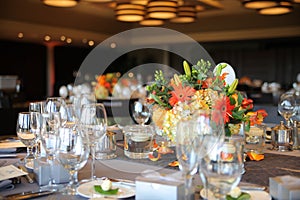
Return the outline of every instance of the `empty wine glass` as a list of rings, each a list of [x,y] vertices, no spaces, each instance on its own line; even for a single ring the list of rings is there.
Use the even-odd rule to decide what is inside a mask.
[[[36,143],[40,127],[40,113],[34,112],[20,112],[18,115],[17,123],[16,128],[17,135],[18,137],[21,141],[27,148],[27,154],[24,160],[26,165],[32,165],[33,160],[35,159],[35,155],[34,155],[32,150]]]
[[[297,111],[296,101],[295,97],[293,93],[288,93],[288,92],[281,95],[278,104],[278,111],[280,115],[284,118],[286,122],[288,127],[292,127],[290,125],[290,121],[291,117],[295,115]]]
[[[64,98],[60,97],[48,97],[45,102],[44,107],[42,111],[43,114],[55,113],[57,112],[61,114],[61,117],[65,111],[65,106],[66,104]],[[65,119],[61,118],[61,122],[63,125],[66,121]]]
[[[192,195],[191,188],[193,175],[197,172],[198,160],[198,143],[197,134],[194,129],[193,125],[194,121],[190,120],[182,120],[178,122],[176,132],[176,156],[178,160],[179,164],[179,167],[182,172],[184,176],[185,184],[185,200],[191,199]]]
[[[230,139],[225,137],[224,142],[219,143],[205,156],[201,159],[200,164],[201,171],[200,172],[200,176],[206,187],[208,191],[211,191],[214,199],[220,199],[225,200],[227,195],[233,188],[237,186],[241,178],[242,173],[242,165],[243,161],[242,158],[242,154],[243,154],[241,145],[239,141]],[[213,198],[208,195],[208,199]],[[207,195],[211,192],[206,192]]]
[[[79,95],[74,98],[74,102],[73,102],[75,110],[75,113],[78,119],[80,118],[82,105],[88,104],[97,103],[97,101],[95,95],[92,93],[84,93]]]
[[[150,117],[150,111],[148,107],[148,106],[143,103],[139,101],[135,101],[137,102],[134,102],[132,113],[134,119],[137,123],[141,125],[145,125],[149,119]]]
[[[60,113],[58,112],[51,112],[47,114],[43,114],[42,120],[43,122],[40,137],[41,135],[41,140],[44,150],[45,148],[48,163],[50,168],[50,173],[48,185],[47,185],[40,187],[41,190],[56,191],[60,190],[63,186],[59,184],[55,183],[54,175],[53,174],[54,170],[55,158],[55,153],[57,149],[59,143],[59,139],[58,132],[61,125]]]
[[[75,195],[77,194],[76,190],[78,183],[77,175],[79,170],[85,166],[87,162],[89,155],[89,144],[85,143],[77,127],[75,126],[66,126],[60,128],[59,135],[60,140],[56,153],[56,157],[63,167],[69,171],[70,175],[70,179],[69,183],[65,189],[61,192],[68,195]]]
[[[81,132],[83,135],[85,142],[89,144],[90,148],[90,152],[92,157],[91,172],[91,180],[95,180],[96,179],[95,172],[95,157],[96,147],[101,139],[106,133],[107,123],[107,117],[105,108],[103,104],[101,103],[97,103],[93,104],[88,104],[82,105],[80,120],[80,126]],[[88,180],[84,180],[82,181],[86,181]]]

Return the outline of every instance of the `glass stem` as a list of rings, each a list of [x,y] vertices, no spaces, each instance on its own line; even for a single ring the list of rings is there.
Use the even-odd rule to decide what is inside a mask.
[[[69,188],[70,192],[68,193],[75,195],[76,191],[76,186],[78,181],[77,176],[78,172],[75,170],[71,170],[69,171],[70,175]]]
[[[53,171],[54,157],[52,155],[48,155],[47,159],[49,166],[49,170],[50,168],[49,173],[50,173],[49,176],[49,181],[48,185],[51,186],[53,185],[54,180],[53,175]]]
[[[91,179],[94,180],[96,179],[95,172],[95,155],[96,145],[94,144],[92,145],[91,146],[91,154],[92,158],[91,169]]]
[[[192,176],[190,174],[186,174],[185,177],[185,200],[191,200],[192,198],[191,192],[192,180]]]

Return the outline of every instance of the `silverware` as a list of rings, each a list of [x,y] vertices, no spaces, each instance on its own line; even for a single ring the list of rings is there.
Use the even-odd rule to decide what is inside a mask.
[[[54,193],[54,191],[39,191],[35,192],[29,191],[31,192],[25,192],[9,195],[4,197],[4,199],[9,200],[19,200],[28,199],[44,196],[49,195]]]
[[[28,182],[28,183],[32,183],[30,184],[34,183],[34,182],[33,178],[29,175],[30,174],[26,168],[24,166],[21,165],[17,167],[23,171],[23,172],[27,173],[27,175],[24,175],[26,179]]]

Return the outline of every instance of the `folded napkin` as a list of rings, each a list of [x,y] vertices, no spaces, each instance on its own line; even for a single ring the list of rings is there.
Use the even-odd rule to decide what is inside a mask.
[[[14,189],[14,183],[13,185],[12,180],[2,180],[4,181],[0,181],[0,192],[1,192]]]
[[[16,148],[0,148],[0,153],[15,153],[16,152]]]

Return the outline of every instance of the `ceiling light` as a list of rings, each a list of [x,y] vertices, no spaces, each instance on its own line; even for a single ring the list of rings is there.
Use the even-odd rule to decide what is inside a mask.
[[[77,5],[78,1],[79,0],[42,0],[44,4],[48,6],[61,7],[72,7]]]
[[[187,5],[183,5],[178,7],[177,16],[177,17],[170,19],[170,22],[177,23],[190,23],[195,21],[196,17],[196,8],[193,6]]]
[[[24,37],[24,34],[21,32],[19,32],[17,36],[19,37],[17,38],[21,38],[20,39]]]
[[[51,40],[51,37],[48,35],[47,34],[44,38],[44,40],[48,42],[49,41]]]
[[[281,1],[281,2],[277,4],[279,5],[273,6],[275,7],[265,8],[258,10],[258,13],[264,15],[280,15],[289,13],[293,10],[293,6],[292,6],[291,2],[287,1]]]
[[[159,26],[164,24],[164,21],[160,19],[151,18],[147,18],[139,22],[141,24],[139,25],[148,26]]]
[[[171,0],[150,0],[148,4],[147,5],[147,13],[150,18],[163,19],[170,19],[176,17],[177,7],[177,1]]]
[[[115,11],[116,19],[120,21],[129,22],[136,22],[140,21],[144,19],[145,12],[145,8],[144,6],[139,4],[123,3],[118,3],[116,6]]]
[[[87,2],[98,3],[104,3],[114,1],[112,0],[83,0]]]
[[[242,0],[242,5],[243,3],[244,7],[251,9],[259,9],[275,6],[277,5],[277,1],[275,0]]]

